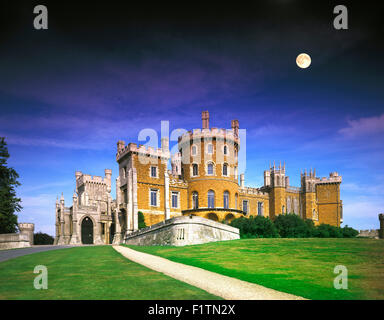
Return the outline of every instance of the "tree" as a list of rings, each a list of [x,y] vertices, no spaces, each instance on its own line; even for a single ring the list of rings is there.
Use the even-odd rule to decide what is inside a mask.
[[[147,227],[145,221],[144,215],[140,210],[138,213],[138,228],[141,229]]]
[[[280,236],[284,238],[302,238],[311,236],[310,231],[310,224],[305,222],[302,218],[295,214],[281,214],[276,217],[274,224],[278,231]]]
[[[14,212],[19,212],[22,208],[20,204],[21,199],[16,197],[16,193],[15,188],[21,184],[16,180],[20,177],[13,168],[7,167],[7,159],[10,157],[4,137],[0,137],[0,233],[12,233],[17,232],[17,216]]]
[[[347,225],[342,228],[341,229],[342,233],[344,238],[352,238],[356,237],[359,233],[360,232],[352,228]]]
[[[274,225],[270,219],[266,217],[260,216],[251,216],[249,218],[241,217],[231,221],[230,225],[239,229],[241,238],[271,238],[279,236],[277,231]]]
[[[54,243],[54,238],[46,233],[39,232],[34,234],[34,245],[49,245]]]

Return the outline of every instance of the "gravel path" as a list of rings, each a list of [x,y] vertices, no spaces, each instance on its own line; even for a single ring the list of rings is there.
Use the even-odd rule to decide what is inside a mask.
[[[0,250],[0,262],[10,259],[34,253],[52,250],[67,248],[73,247],[74,246],[66,245],[46,245],[42,246],[35,246],[24,248],[14,249],[4,250]]]
[[[145,266],[151,269],[165,274],[171,277],[202,289],[210,293],[228,300],[302,300],[304,298],[270,289],[259,285],[222,275],[199,268],[179,263],[173,262],[167,259],[137,251],[121,246],[113,246],[114,249],[130,260]]]

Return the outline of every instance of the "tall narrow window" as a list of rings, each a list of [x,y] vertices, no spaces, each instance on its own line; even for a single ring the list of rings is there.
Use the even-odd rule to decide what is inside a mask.
[[[227,209],[229,208],[229,192],[227,191],[225,191],[223,196],[223,200],[224,208]]]
[[[213,154],[213,145],[212,144],[208,144],[207,149],[207,153],[209,154]]]
[[[156,178],[157,176],[157,167],[153,166],[151,166],[151,177]]]
[[[192,166],[193,170],[192,169],[193,172],[193,176],[198,176],[198,165],[197,164],[193,164],[193,168]]]
[[[198,155],[197,154],[197,146],[193,145],[195,146],[192,146],[192,156]]]
[[[198,209],[199,207],[198,194],[199,193],[195,191],[192,195],[193,209]]]
[[[224,145],[223,151],[224,155],[227,155],[228,153],[228,149],[227,145]]]
[[[284,215],[285,211],[285,206],[283,204],[282,208],[282,212]]]
[[[209,163],[207,167],[207,174],[209,175],[213,175],[213,164],[211,163]]]
[[[263,202],[258,202],[258,215],[261,216],[263,215]]]
[[[177,192],[172,192],[172,208],[178,208],[178,203],[179,193]]]
[[[215,194],[213,190],[209,190],[208,193],[208,208],[214,208],[215,206]]]
[[[155,189],[151,189],[150,194],[151,198],[150,199],[151,206],[157,206],[157,190]]]
[[[244,211],[247,215],[249,211],[248,201],[247,200],[243,200],[243,213]]]
[[[227,164],[223,164],[223,176],[228,176],[228,165]]]
[[[238,207],[238,195],[236,192],[235,197],[235,209],[239,208]]]

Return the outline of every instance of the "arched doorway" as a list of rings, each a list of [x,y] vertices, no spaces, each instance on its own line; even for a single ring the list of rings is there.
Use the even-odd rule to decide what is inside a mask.
[[[228,213],[230,214],[227,214],[225,218],[225,222],[229,223],[235,218],[233,214],[232,213]]]
[[[214,221],[218,221],[218,216],[214,213],[209,213],[207,216],[207,218]]]
[[[82,243],[85,244],[93,244],[93,223],[91,219],[89,217],[85,217],[82,222],[81,227],[81,235]]]

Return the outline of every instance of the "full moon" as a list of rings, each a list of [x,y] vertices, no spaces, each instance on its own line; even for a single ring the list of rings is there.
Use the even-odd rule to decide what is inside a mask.
[[[304,53],[302,53],[297,56],[296,61],[297,65],[301,68],[308,68],[310,66],[311,62],[311,58],[308,54]]]

